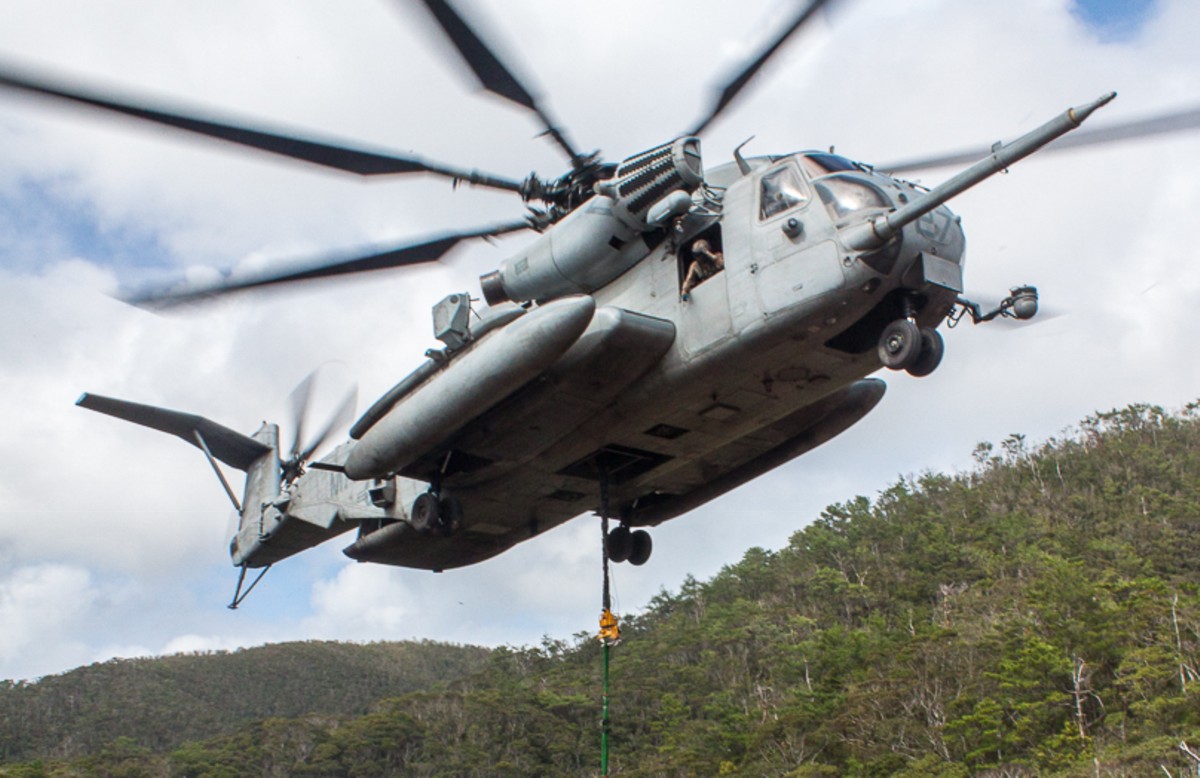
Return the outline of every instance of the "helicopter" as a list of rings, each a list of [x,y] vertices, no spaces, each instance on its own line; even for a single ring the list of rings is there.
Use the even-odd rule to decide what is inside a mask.
[[[541,236],[481,281],[488,308],[474,321],[468,293],[453,294],[435,308],[436,333],[445,345],[371,408],[352,429],[353,440],[315,463],[309,446],[281,456],[277,431],[244,436],[197,417],[86,395],[79,404],[182,435],[212,458],[248,472],[233,560],[240,568],[262,568],[344,531],[360,530],[347,555],[362,560],[441,570],[480,561],[608,500],[620,522],[609,542],[613,557],[644,563],[651,553],[647,528],[669,520],[831,438],[866,415],[882,397],[883,383],[867,376],[883,367],[926,375],[936,370],[943,348],[936,328],[951,316],[1028,318],[1036,308],[1036,290],[1020,286],[988,315],[961,297],[962,228],[940,200],[1007,166],[1099,106],[1077,108],[1038,136],[992,151],[985,166],[932,191],[884,174],[898,168],[872,167],[827,152],[735,159],[717,167],[703,165],[697,137],[728,100],[678,138],[613,165],[578,151],[447,3],[430,3],[430,9],[490,89],[536,112],[572,164],[566,176],[515,181],[412,159],[382,160],[345,153],[367,172],[421,172],[512,192],[543,207],[521,222],[464,233],[337,265],[174,295],[176,301],[289,280],[433,260],[462,240],[534,228]],[[165,115],[146,117],[278,152],[287,140]],[[693,288],[683,289],[702,242],[721,256],[722,266]],[[11,73],[3,85],[71,98],[71,91]],[[295,141],[292,155],[311,160],[338,152]],[[775,48],[810,18],[815,2],[780,36]]]

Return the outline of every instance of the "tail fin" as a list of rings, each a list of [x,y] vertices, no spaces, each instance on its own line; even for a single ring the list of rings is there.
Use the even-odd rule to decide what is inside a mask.
[[[231,555],[236,566],[259,567],[270,564],[253,559],[263,539],[280,520],[280,512],[270,505],[278,497],[281,480],[281,466],[278,450],[278,426],[265,423],[254,436],[247,436],[197,415],[86,393],[76,401],[78,406],[177,436],[205,453],[239,513],[238,531],[231,544]],[[233,491],[214,461],[218,460],[247,474],[242,503],[238,503]]]
[[[228,465],[247,472],[259,458],[273,450],[272,446],[255,438],[249,437],[200,416],[102,396],[85,393],[75,403],[81,407],[175,435],[202,450]],[[274,449],[277,449],[277,433]]]
[[[255,459],[248,467],[237,533],[231,542],[230,551],[233,562],[236,566],[260,567],[263,563],[256,563],[254,558],[261,544],[281,518],[280,511],[270,505],[279,496],[282,477],[282,466],[278,451],[279,443],[279,428],[276,424],[264,423],[252,439],[266,447],[267,451]]]

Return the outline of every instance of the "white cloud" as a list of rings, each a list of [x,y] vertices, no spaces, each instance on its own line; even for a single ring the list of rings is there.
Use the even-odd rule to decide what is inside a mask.
[[[4,665],[39,665],[46,670],[47,663],[79,661],[83,636],[74,635],[72,628],[87,612],[96,598],[89,572],[81,568],[50,564],[40,564],[14,569],[0,580],[0,661]]]
[[[166,655],[186,653],[203,653],[235,650],[244,645],[245,641],[241,636],[184,634],[173,638],[164,645],[161,650],[156,652],[137,647],[130,647],[126,649],[115,649],[113,656],[132,657],[159,654]]]
[[[313,613],[306,621],[304,627],[307,634],[327,639],[371,639],[382,635],[400,637],[416,636],[412,627],[414,618],[420,611],[420,602],[403,582],[400,571],[385,567],[359,564],[343,566],[332,580],[319,581],[314,584],[312,597]]]
[[[600,595],[594,520],[579,520],[473,568],[439,574],[354,565],[339,557],[340,541],[276,567],[237,613],[224,610],[232,589],[223,533],[230,507],[199,452],[166,436],[81,411],[70,404],[84,389],[202,414],[249,433],[264,419],[281,420],[286,394],[313,366],[343,359],[368,403],[414,366],[430,343],[428,306],[450,291],[478,289],[476,278],[529,238],[459,249],[443,266],[246,298],[160,318],[109,299],[103,292],[173,267],[197,276],[215,266],[243,271],[284,259],[505,219],[521,212],[511,197],[483,191],[454,191],[444,181],[378,181],[367,184],[0,93],[0,556],[11,570],[0,583],[21,625],[20,644],[63,647],[36,657],[1,632],[0,677],[29,677],[79,663],[142,651],[227,649],[265,639],[419,637],[475,642],[531,642],[593,628]],[[947,334],[947,357],[934,376],[920,380],[888,375],[889,396],[860,426],[798,461],[654,531],[655,555],[647,566],[617,568],[616,581],[624,609],[638,607],[689,572],[704,577],[737,560],[749,545],[776,547],[827,503],[884,488],[898,474],[967,465],[973,443],[1021,431],[1033,438],[1049,436],[1091,411],[1136,401],[1178,406],[1200,394],[1200,366],[1188,358],[1200,333],[1192,312],[1200,295],[1200,254],[1189,227],[1200,204],[1196,135],[1151,140],[1023,162],[953,202],[969,237],[967,280],[971,292],[996,298],[1015,282],[1037,283],[1045,305],[1069,314],[1014,333],[965,326]],[[706,165],[715,166],[752,133],[751,154],[829,145],[855,157],[885,161],[1012,138],[1066,108],[1115,88],[1121,97],[1090,120],[1097,124],[1200,103],[1200,5],[1163,1],[1138,38],[1103,45],[1057,0],[1002,4],[842,2],[831,24],[817,26],[792,43],[704,138]],[[35,63],[99,84],[521,178],[531,169],[553,176],[565,166],[534,121],[500,101],[474,93],[440,53],[418,12],[384,2],[345,7],[284,0],[247,0],[228,14],[198,0],[156,5],[135,0],[15,0],[0,31],[0,60]],[[602,147],[609,159],[661,142],[694,120],[712,96],[707,91],[793,3],[478,3],[581,149]],[[50,622],[27,617],[48,601]]]

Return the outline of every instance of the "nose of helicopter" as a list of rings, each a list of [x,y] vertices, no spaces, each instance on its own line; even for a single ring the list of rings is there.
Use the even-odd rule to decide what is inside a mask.
[[[934,288],[956,294],[963,292],[963,267],[965,255],[965,238],[960,218],[944,205],[903,228],[900,255],[898,259],[896,277],[903,288],[930,293]]]

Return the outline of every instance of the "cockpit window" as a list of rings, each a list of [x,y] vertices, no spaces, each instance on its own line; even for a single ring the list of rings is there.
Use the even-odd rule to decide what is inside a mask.
[[[824,176],[832,173],[862,170],[860,166],[847,158],[832,154],[824,153],[810,153],[801,157],[801,163],[806,173],[812,178]]]
[[[827,177],[813,183],[818,195],[834,218],[839,219],[861,210],[872,208],[887,208],[891,205],[881,191],[864,182],[850,176],[837,175]]]
[[[768,218],[807,201],[808,197],[797,171],[792,166],[786,166],[763,176],[761,181],[760,200],[760,218]]]

